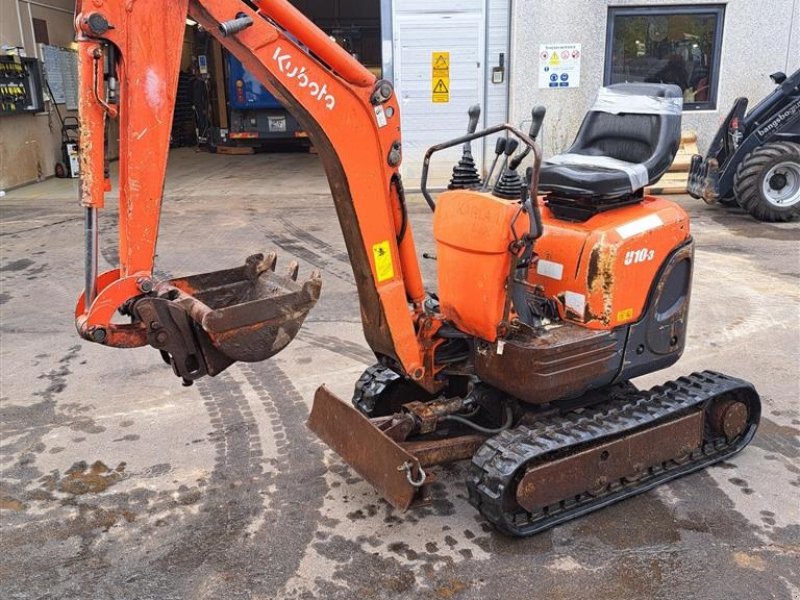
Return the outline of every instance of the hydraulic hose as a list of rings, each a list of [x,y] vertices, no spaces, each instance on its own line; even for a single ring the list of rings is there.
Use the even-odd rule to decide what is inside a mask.
[[[480,432],[492,435],[500,433],[511,426],[513,419],[513,412],[510,406],[506,405],[505,408],[505,420],[502,426],[498,428],[486,428],[463,417],[458,415],[447,415],[441,418],[444,421],[450,421],[460,423]]]

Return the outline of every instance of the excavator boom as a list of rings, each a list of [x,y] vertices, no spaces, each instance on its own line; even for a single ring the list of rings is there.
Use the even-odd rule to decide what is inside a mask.
[[[77,328],[83,337],[109,346],[134,347],[149,343],[168,354],[176,371],[186,380],[218,372],[236,359],[229,349],[254,342],[238,338],[257,328],[263,330],[258,345],[265,350],[249,357],[252,361],[266,359],[292,338],[320,291],[317,277],[300,286],[276,278],[271,269],[263,269],[258,277],[246,278],[247,268],[228,271],[229,281],[216,276],[192,281],[154,282],[153,269],[185,17],[187,13],[211,34],[292,111],[319,151],[329,182],[358,287],[365,336],[376,353],[394,361],[424,387],[436,387],[417,331],[424,291],[398,170],[402,157],[399,108],[391,83],[376,78],[285,0],[246,3],[236,0],[140,0],[134,3],[80,0],[75,20],[79,50],[81,141],[81,201],[86,213],[86,286],[76,308]],[[111,118],[120,122],[119,269],[97,274],[97,224],[109,183],[106,166],[107,126]],[[238,313],[235,325],[223,330],[207,328],[208,316],[222,311]],[[132,325],[113,324],[112,317],[119,310],[134,317]],[[212,283],[216,292],[201,288]]]

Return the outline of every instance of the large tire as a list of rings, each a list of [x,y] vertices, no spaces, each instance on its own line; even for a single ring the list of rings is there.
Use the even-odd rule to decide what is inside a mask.
[[[759,220],[769,222],[787,222],[800,215],[800,144],[789,142],[771,142],[763,145],[747,155],[737,169],[734,181],[735,196],[741,207]]]

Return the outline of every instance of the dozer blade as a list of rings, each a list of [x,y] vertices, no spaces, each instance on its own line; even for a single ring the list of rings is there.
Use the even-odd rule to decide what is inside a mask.
[[[312,409],[307,425],[314,433],[370,484],[395,508],[404,511],[410,506],[418,489],[408,479],[416,481],[420,476],[421,469],[418,460],[386,435],[359,411],[330,392],[325,386],[321,386],[316,392]]]
[[[216,375],[236,361],[255,362],[267,359],[281,351],[293,340],[320,294],[322,280],[316,271],[302,284],[297,283],[298,267],[297,262],[290,262],[285,276],[275,273],[276,254],[270,253],[249,256],[244,266],[160,282],[154,289],[154,294],[136,302],[133,313],[147,326],[148,343],[159,350],[178,376],[188,383],[204,375]]]

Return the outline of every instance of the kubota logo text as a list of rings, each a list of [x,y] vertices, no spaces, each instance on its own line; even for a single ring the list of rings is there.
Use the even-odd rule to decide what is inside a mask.
[[[285,74],[288,78],[297,79],[298,85],[302,88],[307,88],[310,94],[319,101],[324,103],[329,110],[333,110],[335,106],[335,97],[328,92],[326,84],[321,85],[316,82],[310,80],[305,67],[299,68],[293,65],[289,54],[282,54],[282,47],[277,47],[273,55],[273,60],[276,62],[281,73]]]

